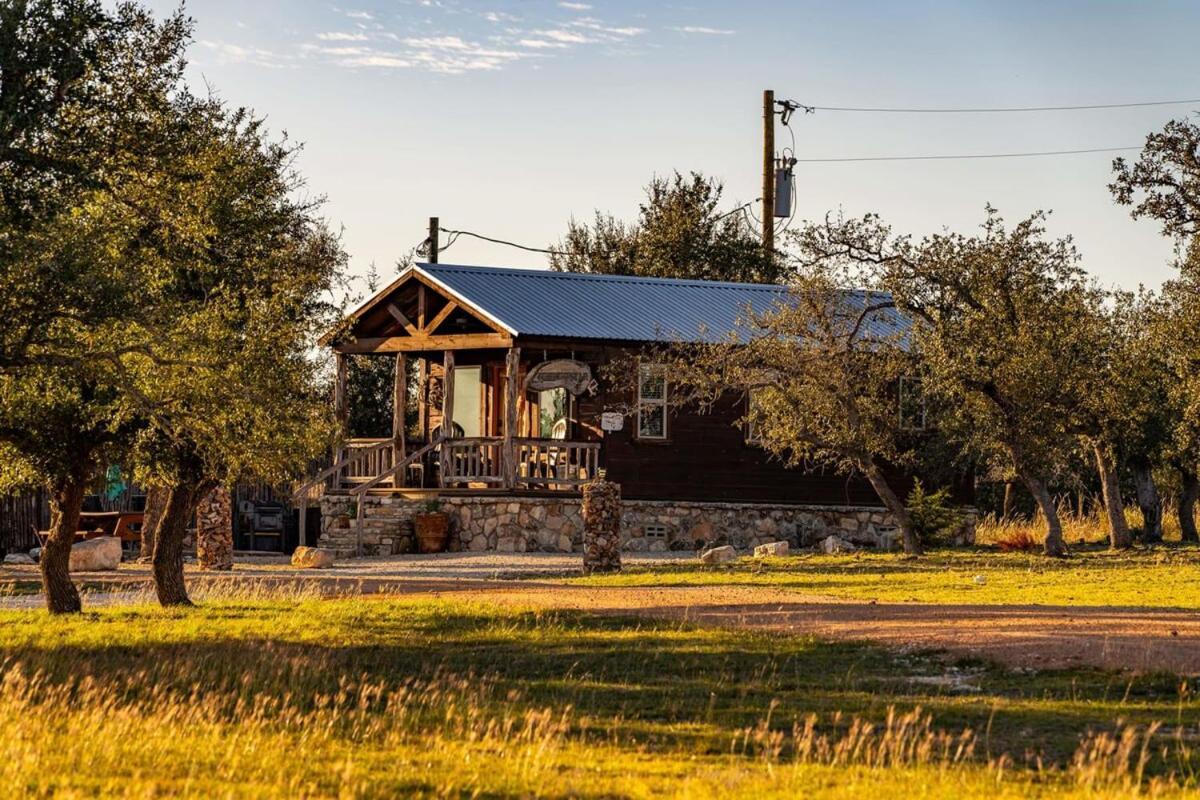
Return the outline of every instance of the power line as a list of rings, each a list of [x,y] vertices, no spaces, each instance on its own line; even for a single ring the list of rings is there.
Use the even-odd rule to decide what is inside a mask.
[[[800,163],[837,163],[860,162],[896,161],[945,160],[1014,158],[1055,156],[1140,150],[1140,146],[1130,147],[1098,148],[1069,150],[1045,151],[1005,153],[929,155],[899,156],[848,157],[842,158],[806,158],[796,159]]]
[[[936,108],[818,106],[798,103],[794,105],[808,113],[818,111],[865,113],[902,113],[925,114],[978,113],[1010,113],[1057,112],[1131,108],[1191,104],[1200,103],[1200,98],[1189,99],[1084,105],[1060,106],[991,107]]]
[[[448,238],[446,242],[439,250],[443,252],[456,242],[460,236],[468,236],[492,243],[508,246],[530,252],[554,255],[561,254],[565,251],[533,247],[469,231],[447,229],[443,227],[438,229],[443,233],[447,234]],[[746,210],[754,203],[762,198],[746,203],[716,217],[717,221]],[[429,243],[428,237],[416,247],[419,252],[427,247]]]
[[[480,234],[468,231],[452,230],[440,228],[441,231],[453,237],[450,241],[450,244],[459,237],[464,235],[497,244],[505,245],[527,251],[532,252],[554,255],[561,251],[542,248],[531,247],[508,241],[490,237]]]

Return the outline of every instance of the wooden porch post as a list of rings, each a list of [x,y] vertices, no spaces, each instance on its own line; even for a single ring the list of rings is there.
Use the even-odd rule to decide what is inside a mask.
[[[450,440],[453,430],[454,382],[454,353],[451,349],[444,351],[443,369],[442,430],[444,440]],[[446,484],[445,478],[449,464],[449,447],[444,443],[441,448],[441,468],[439,472],[439,485],[444,488]]]
[[[336,418],[344,427],[348,422],[347,389],[347,362],[346,355],[338,351],[335,355],[336,378],[334,400]]]
[[[504,438],[503,453],[502,457],[504,486],[510,489],[515,487],[517,475],[517,457],[514,442],[517,414],[520,348],[514,346],[508,350],[506,358],[506,384]]]
[[[407,361],[404,352],[396,353],[393,398],[393,424],[392,428],[393,446],[393,465],[400,463],[407,457],[406,434],[407,400]],[[394,485],[402,486],[406,484],[406,475],[399,475],[393,481]]]
[[[430,414],[430,360],[425,356],[421,356],[420,373],[418,377],[419,384],[416,388],[416,405],[420,417],[421,437],[427,445],[430,440]]]

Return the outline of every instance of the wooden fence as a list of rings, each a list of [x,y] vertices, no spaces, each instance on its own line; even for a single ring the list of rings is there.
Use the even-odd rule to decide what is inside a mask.
[[[22,495],[12,496],[0,496],[0,550],[7,552],[25,552],[39,545],[33,531],[47,529],[50,521],[49,505],[45,490],[39,490]]]

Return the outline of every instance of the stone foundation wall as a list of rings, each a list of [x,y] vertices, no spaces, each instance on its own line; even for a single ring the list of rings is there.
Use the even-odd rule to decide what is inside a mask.
[[[795,548],[809,547],[834,534],[856,545],[889,549],[899,544],[899,534],[889,513],[880,508],[840,506],[785,506],[752,504],[625,500],[622,505],[621,537],[625,551],[691,550],[727,544],[743,550],[772,541],[786,540]],[[493,550],[505,552],[581,552],[583,527],[580,497],[452,496],[441,499],[442,510],[451,517],[450,550]],[[424,509],[424,502],[395,497],[368,497],[364,500],[363,555],[382,555],[416,552],[411,516]],[[347,557],[356,553],[355,504],[343,496],[330,495],[322,498],[322,521],[319,545]],[[974,541],[974,520],[971,516],[957,540],[965,545]]]

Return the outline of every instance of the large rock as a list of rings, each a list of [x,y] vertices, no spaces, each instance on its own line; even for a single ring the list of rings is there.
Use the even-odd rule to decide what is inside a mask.
[[[313,568],[329,568],[334,565],[335,555],[333,551],[325,549],[303,546],[296,548],[292,556],[291,566],[304,569]]]
[[[699,557],[702,563],[710,565],[727,563],[736,559],[737,555],[735,549],[731,546],[726,545],[703,551]]]
[[[784,556],[788,554],[789,550],[789,543],[785,541],[778,541],[760,545],[755,548],[754,553],[755,557],[778,556]]]
[[[121,540],[116,537],[101,537],[74,544],[70,550],[69,567],[70,572],[113,570],[117,569],[122,559],[122,549]]]
[[[830,536],[821,541],[820,548],[824,553],[829,554],[852,552],[857,549],[853,544],[837,536]]]
[[[5,556],[3,562],[4,564],[13,565],[31,565],[35,563],[35,560],[29,555],[22,553],[10,553]]]

